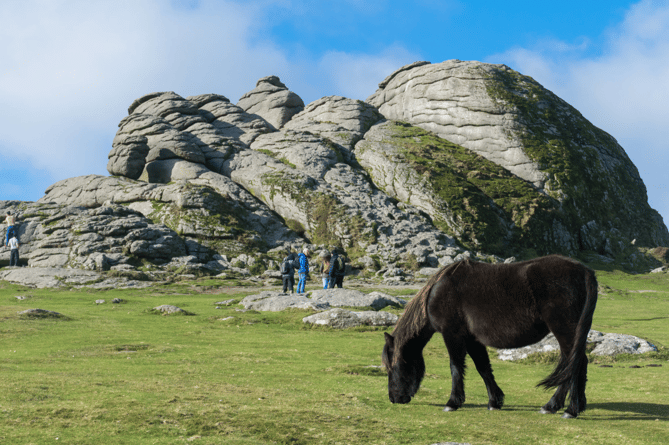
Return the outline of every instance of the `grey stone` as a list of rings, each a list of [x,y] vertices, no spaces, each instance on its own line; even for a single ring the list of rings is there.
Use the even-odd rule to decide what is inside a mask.
[[[601,335],[592,340],[597,345],[591,354],[598,355],[637,354],[641,354],[649,352],[657,352],[657,347],[647,341],[635,336],[623,334],[608,333]]]
[[[596,345],[592,352],[595,355],[609,355],[611,356],[624,353],[627,354],[639,354],[656,351],[658,350],[655,346],[640,338],[630,335],[610,333],[604,334],[595,330],[590,330],[588,337],[587,343]],[[539,342],[525,347],[513,349],[498,349],[498,357],[502,360],[520,360],[528,357],[529,355],[540,352],[547,352],[559,350],[559,345],[553,334],[549,334]]]
[[[131,179],[138,179],[143,171],[146,161],[146,157],[150,150],[147,138],[142,135],[135,136],[125,135],[114,141],[112,150],[109,154],[109,161],[106,169],[113,175],[125,176]]]
[[[172,305],[163,305],[152,308],[155,310],[165,314],[183,313],[187,312],[182,309],[176,306]]]
[[[88,271],[76,269],[48,268],[30,267],[32,268],[20,268],[0,271],[0,279],[34,288],[49,288],[88,283],[99,279],[100,275],[93,271]]]
[[[418,271],[418,275],[427,276],[429,277],[437,273],[440,269],[439,268],[429,267],[425,267],[427,268],[422,268]]]
[[[210,172],[210,170],[202,164],[195,163],[176,158],[173,159],[155,160],[146,164],[142,173],[138,179],[146,182],[167,184],[167,183],[179,180],[185,180],[196,179],[205,173]]]
[[[29,309],[17,312],[20,315],[24,315],[29,317],[40,318],[60,318],[64,316],[60,313],[57,312],[36,308],[32,309]]]
[[[219,302],[213,303],[216,305],[224,306],[228,306],[236,300],[232,299],[228,299],[230,300],[226,300]]]
[[[304,103],[298,95],[290,91],[280,80],[277,76],[270,76],[259,79],[255,88],[241,97],[237,105],[247,113],[252,114],[259,115],[275,128],[279,129],[295,115],[304,109]]]
[[[548,177],[525,152],[520,140],[508,137],[514,121],[513,113],[504,111],[489,95],[486,88],[486,79],[497,70],[504,70],[505,66],[450,60],[439,64],[422,64],[401,69],[366,101],[377,107],[386,118],[415,124],[443,138],[470,149],[504,167],[513,173],[541,188]]]
[[[100,304],[104,304],[105,302],[105,300],[103,299],[99,299],[95,301],[95,304],[99,305]]]
[[[312,324],[323,325],[341,329],[359,326],[391,326],[397,323],[398,316],[387,312],[368,311],[358,312],[350,311],[340,308],[337,308],[309,316],[303,318],[303,322]]]
[[[658,214],[646,205],[645,194],[640,177],[626,154],[614,138],[593,126],[578,111],[530,78],[514,71],[506,66],[454,60],[436,64],[416,63],[398,70],[381,84],[379,89],[366,100],[389,119],[411,123],[463,147],[491,161],[531,184],[541,193],[560,203],[570,200],[577,212],[562,215],[551,213],[552,224],[543,224],[546,231],[534,242],[556,246],[548,249],[575,252],[582,248],[605,252],[609,255],[620,254],[632,239],[639,239],[639,228],[653,221],[643,233],[648,246],[669,245],[669,234],[659,224]],[[559,180],[557,175],[548,169],[550,157],[561,156],[562,147],[572,147],[574,159],[593,159],[587,163],[572,163],[567,168],[580,172],[567,182]],[[606,194],[595,197],[578,191],[593,189],[607,190]],[[565,227],[582,227],[581,233],[570,233]],[[536,145],[544,146],[548,154],[538,155]],[[609,213],[615,208],[615,218]]]
[[[243,305],[246,310],[268,311],[275,312],[284,310],[288,308],[309,309],[320,311],[329,309],[330,305],[326,302],[314,301],[303,295],[294,294],[290,295],[274,291],[262,291],[261,293],[247,296],[238,304]]]
[[[350,152],[355,144],[373,124],[379,121],[383,117],[376,108],[367,103],[338,96],[327,96],[308,104],[303,111],[294,116],[284,127],[289,130],[306,131],[327,139],[338,145],[342,150],[345,157],[350,160]]]
[[[337,288],[333,289],[322,289],[311,292],[311,300],[327,304],[333,307],[371,307],[377,311],[387,306],[400,307],[406,305],[406,300],[399,298],[380,292],[373,292],[366,294],[354,289]]]

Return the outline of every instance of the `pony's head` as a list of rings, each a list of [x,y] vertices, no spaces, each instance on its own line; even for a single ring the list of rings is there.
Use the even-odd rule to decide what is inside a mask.
[[[398,321],[392,335],[385,333],[385,344],[382,355],[382,360],[388,374],[389,399],[393,403],[408,403],[418,390],[425,373],[425,364],[422,353],[423,349],[436,330],[431,326],[427,312],[427,302],[432,289],[451,271],[458,267],[459,262],[442,268],[439,272],[432,276],[428,282],[407,305],[403,314]]]
[[[409,403],[418,390],[425,373],[425,365],[421,350],[416,353],[408,353],[406,348],[395,348],[395,339],[392,335],[385,333],[385,338],[386,342],[383,351],[382,360],[388,374],[388,384],[389,398],[392,403]]]

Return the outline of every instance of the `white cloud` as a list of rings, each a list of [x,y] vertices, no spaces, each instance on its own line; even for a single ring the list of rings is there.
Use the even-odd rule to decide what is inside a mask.
[[[0,28],[0,61],[0,101],[7,112],[0,123],[0,154],[27,161],[39,168],[46,168],[60,178],[87,173],[103,173],[115,128],[133,99],[149,92],[171,90],[183,95],[211,92],[240,95],[255,85],[249,76],[263,77],[265,65],[284,67],[287,63],[278,49],[268,44],[251,45],[247,43],[253,30],[254,8],[216,2],[202,3],[197,10],[177,11],[161,1],[125,2],[62,1],[58,2],[3,2],[0,8],[3,24]],[[82,146],[82,142],[101,142],[107,146]]]
[[[351,98],[364,100],[378,89],[378,83],[398,68],[421,59],[419,56],[413,54],[399,45],[393,45],[377,55],[359,54],[354,54],[337,51],[328,52],[319,60],[317,68],[321,75],[327,79],[327,83],[333,86],[332,93]]]
[[[669,5],[665,2],[656,2],[644,0],[632,7],[621,24],[607,31],[600,47],[593,48],[593,43],[585,40],[578,44],[543,42],[532,48],[515,48],[503,54],[493,55],[486,60],[493,63],[504,63],[524,74],[529,75],[578,109],[586,118],[616,138],[636,165],[648,189],[650,204],[662,214],[665,223],[669,223],[669,199],[666,186],[666,167],[669,163],[669,126],[666,121],[669,114]],[[597,55],[591,55],[595,50],[599,50]]]
[[[288,87],[309,101],[332,93],[363,99],[375,91],[377,83],[396,68],[413,60],[407,51],[396,45],[375,54],[350,54],[334,51],[321,56],[293,54],[289,59],[288,52],[272,43],[267,36],[270,18],[264,16],[267,6],[291,9],[291,4],[280,0],[243,2],[200,1],[181,8],[160,0],[55,1],[0,2],[0,101],[4,110],[0,125],[0,169],[23,164],[50,173],[54,181],[89,173],[106,174],[107,155],[119,122],[134,99],[154,91],[174,91],[183,96],[207,93],[223,94],[235,102],[244,93],[254,87],[257,79],[271,74],[280,76]]]

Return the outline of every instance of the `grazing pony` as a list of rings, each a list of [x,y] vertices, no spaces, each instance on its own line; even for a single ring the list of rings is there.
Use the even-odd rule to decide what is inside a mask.
[[[558,388],[547,404],[542,407],[540,413],[555,413],[563,407],[568,392],[571,401],[562,418],[574,418],[586,408],[585,390],[587,369],[586,342],[597,300],[597,281],[593,271],[575,260],[557,255],[552,255],[528,261],[509,264],[487,264],[467,260],[454,263],[441,269],[428,282],[407,306],[391,335],[386,333],[382,359],[388,374],[389,399],[393,403],[408,403],[418,390],[425,372],[422,350],[435,332],[441,332],[449,354],[452,383],[452,391],[444,411],[455,411],[465,402],[464,386],[465,356],[470,355],[486,386],[489,398],[488,409],[497,410],[503,406],[504,394],[495,381],[486,347],[505,348],[517,348],[536,343],[550,332],[554,334],[560,346],[560,359],[554,371],[537,386]]]

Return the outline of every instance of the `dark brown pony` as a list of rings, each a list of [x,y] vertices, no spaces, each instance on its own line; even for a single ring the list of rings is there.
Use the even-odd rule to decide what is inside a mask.
[[[383,352],[383,362],[388,372],[390,401],[394,403],[408,403],[417,391],[426,370],[422,352],[424,347],[436,331],[442,334],[449,354],[452,380],[452,391],[444,411],[453,411],[461,407],[465,400],[464,386],[465,356],[470,355],[487,388],[489,399],[488,408],[492,410],[501,409],[505,396],[495,381],[486,347],[505,348],[517,348],[536,343],[550,332],[554,334],[560,346],[561,355],[555,370],[538,385],[546,388],[557,387],[556,391],[540,413],[555,413],[563,407],[568,392],[571,402],[562,417],[574,418],[586,408],[585,390],[587,369],[586,342],[597,300],[597,282],[594,272],[577,261],[556,254],[523,262],[508,264],[486,264],[467,260],[454,263],[441,269],[411,301],[394,329],[393,335],[385,334],[386,342]]]

